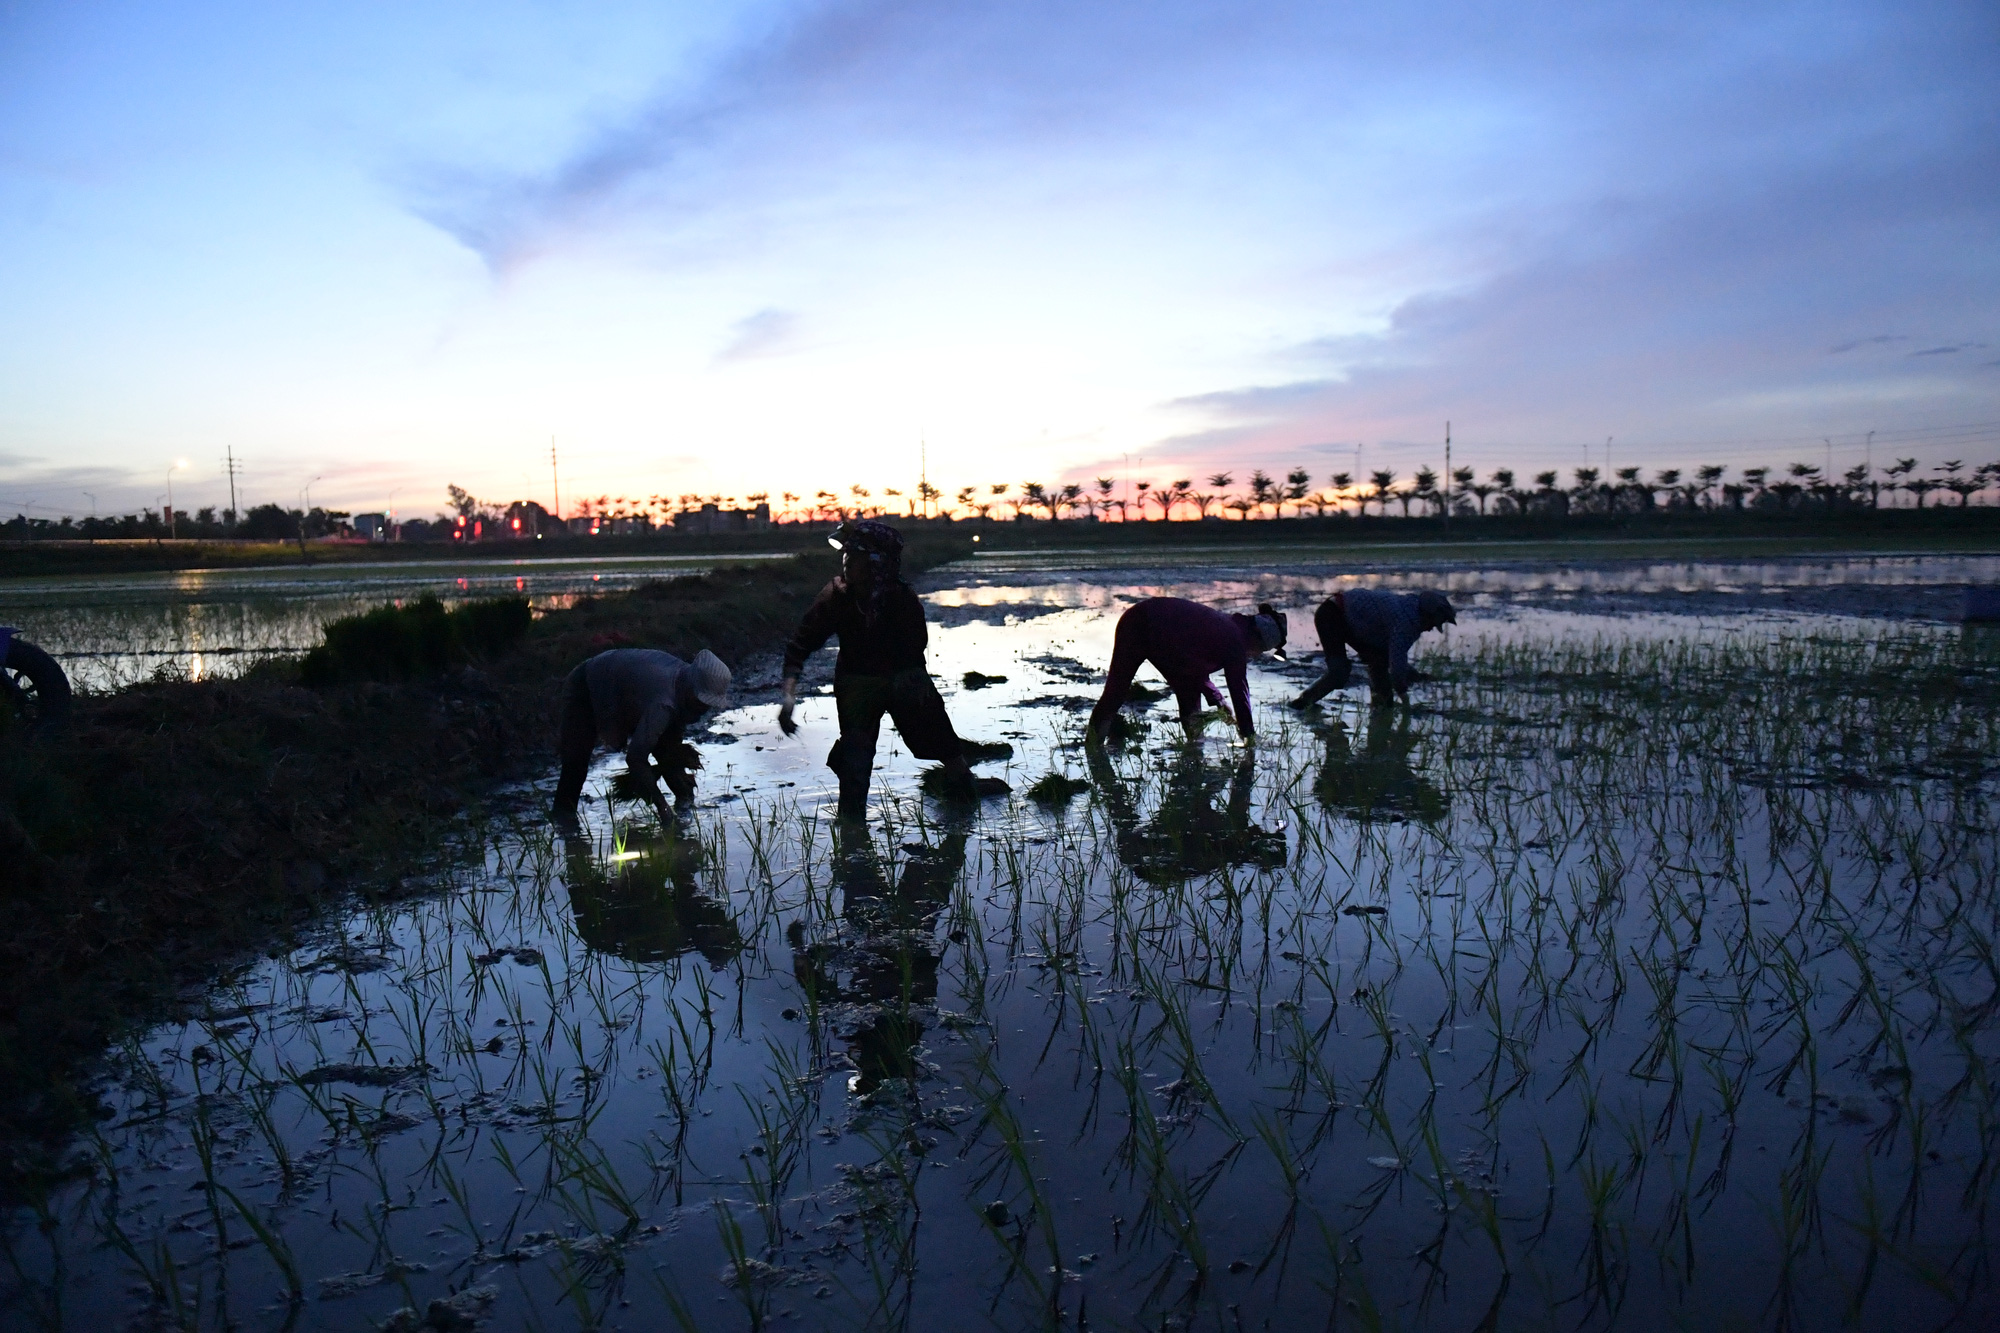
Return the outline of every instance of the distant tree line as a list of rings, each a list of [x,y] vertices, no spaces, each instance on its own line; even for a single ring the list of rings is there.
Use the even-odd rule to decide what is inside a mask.
[[[725,511],[767,506],[775,523],[829,524],[857,517],[936,518],[950,520],[1246,521],[1331,516],[1366,518],[1633,515],[1656,513],[1825,513],[1967,505],[2000,488],[2000,461],[1973,467],[1951,459],[1922,472],[1916,459],[1900,459],[1878,470],[1863,464],[1833,476],[1808,463],[1743,468],[1733,479],[1721,464],[1691,470],[1619,468],[1607,479],[1594,467],[1542,471],[1525,480],[1510,468],[1493,469],[1482,480],[1472,467],[1454,468],[1448,476],[1424,466],[1405,478],[1393,469],[1331,473],[1321,484],[1302,466],[1277,477],[1255,468],[1241,485],[1229,471],[1162,483],[1095,478],[1093,484],[1028,482],[963,486],[951,496],[924,480],[912,488],[849,486],[844,490],[704,495],[598,496],[577,501],[566,524],[535,501],[489,502],[451,484],[446,513],[400,522],[396,536],[406,541],[532,536],[571,530],[580,518],[592,533],[664,526],[710,505]],[[20,515],[0,525],[0,538],[112,539],[219,538],[301,540],[356,535],[350,512],[264,504],[242,513],[205,507],[173,518],[151,509],[118,517],[51,520]]]
[[[314,506],[309,511],[266,503],[238,513],[233,510],[208,507],[172,514],[151,508],[120,516],[48,519],[17,514],[12,520],[0,522],[0,539],[43,538],[69,540],[161,540],[170,537],[202,539],[297,540],[302,534],[307,540],[351,534],[351,513]]]

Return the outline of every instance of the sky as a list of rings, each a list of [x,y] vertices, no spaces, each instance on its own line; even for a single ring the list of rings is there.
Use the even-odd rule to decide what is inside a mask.
[[[0,0],[0,512],[79,516],[156,505],[171,484],[181,509],[228,503],[224,456],[241,460],[240,500],[435,513],[451,483],[493,500],[552,499],[555,448],[566,510],[577,498],[899,487],[1143,478],[1439,466],[1447,420],[1457,462],[1481,468],[1732,465],[2000,459],[2000,6],[1975,3],[1220,3],[1012,0],[591,4]]]

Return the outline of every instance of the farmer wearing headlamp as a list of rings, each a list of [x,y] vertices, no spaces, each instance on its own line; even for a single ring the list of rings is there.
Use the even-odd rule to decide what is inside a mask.
[[[825,761],[839,779],[839,813],[848,819],[864,816],[881,721],[886,712],[914,757],[941,763],[949,786],[964,798],[1006,791],[998,779],[975,779],[962,752],[961,744],[925,666],[927,632],[922,605],[914,589],[901,577],[902,536],[893,527],[871,519],[842,523],[828,539],[842,554],[842,573],[820,590],[786,647],[783,664],[783,701],[777,721],[787,736],[798,731],[793,718],[799,676],[808,657],[836,635],[840,639],[833,686],[841,733]]]
[[[1346,650],[1351,644],[1371,675],[1371,707],[1386,708],[1397,698],[1408,705],[1410,682],[1425,678],[1409,664],[1409,651],[1422,634],[1456,622],[1456,613],[1445,594],[1432,589],[1404,595],[1370,588],[1336,593],[1319,606],[1314,617],[1327,665],[1322,677],[1291,703],[1293,708],[1307,709],[1334,689],[1343,688],[1351,678],[1352,665]]]

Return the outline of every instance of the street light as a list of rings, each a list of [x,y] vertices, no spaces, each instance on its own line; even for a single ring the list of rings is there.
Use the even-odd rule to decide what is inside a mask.
[[[166,502],[170,527],[170,537],[177,538],[177,513],[174,509],[172,495],[172,481],[174,473],[190,466],[189,461],[183,458],[175,461],[166,474],[167,493]]]
[[[300,488],[301,502],[301,512],[299,526],[299,531],[302,548],[305,537],[306,525],[311,511],[310,496],[311,486],[324,477],[322,473],[311,478]]]

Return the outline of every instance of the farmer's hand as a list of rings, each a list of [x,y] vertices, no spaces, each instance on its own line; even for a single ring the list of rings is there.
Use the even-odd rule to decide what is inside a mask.
[[[796,699],[797,677],[788,676],[782,681],[783,699],[778,715],[778,725],[785,736],[795,735],[798,729],[793,717]]]

